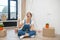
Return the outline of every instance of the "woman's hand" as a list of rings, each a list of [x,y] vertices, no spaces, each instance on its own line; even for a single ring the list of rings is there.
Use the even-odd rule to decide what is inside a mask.
[[[20,23],[20,18],[16,21],[19,23]]]
[[[30,29],[30,31],[37,31],[34,29]]]
[[[29,30],[33,31],[36,31],[34,25],[31,25],[31,29]]]
[[[18,20],[18,25],[17,23],[19,29],[20,28],[21,28],[23,24],[20,20],[20,17]]]

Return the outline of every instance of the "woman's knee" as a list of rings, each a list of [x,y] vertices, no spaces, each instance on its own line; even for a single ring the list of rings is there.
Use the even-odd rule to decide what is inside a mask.
[[[18,31],[18,37],[20,34],[20,36],[25,34],[25,32],[21,30]]]
[[[29,32],[29,34],[30,36],[35,35],[36,35],[36,31],[33,31]]]
[[[36,31],[32,31],[32,34],[36,35]]]

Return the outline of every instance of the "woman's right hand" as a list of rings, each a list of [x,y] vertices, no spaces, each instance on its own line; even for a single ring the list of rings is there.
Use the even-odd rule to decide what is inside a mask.
[[[20,18],[19,17],[17,21],[20,22]]]
[[[19,17],[18,22],[17,26],[18,24],[18,28],[20,28],[24,25],[23,24],[20,20],[20,18]]]
[[[20,27],[20,18],[18,18],[17,23],[19,29]]]

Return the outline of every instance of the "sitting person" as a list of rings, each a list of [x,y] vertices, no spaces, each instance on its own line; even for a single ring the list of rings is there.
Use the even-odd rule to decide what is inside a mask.
[[[34,24],[32,20],[31,21],[32,15],[29,11],[26,16],[26,20],[25,18],[19,25],[19,28],[23,27],[22,28],[21,30],[18,30],[18,36],[21,38],[26,37],[24,36],[35,37],[36,33],[34,26]]]

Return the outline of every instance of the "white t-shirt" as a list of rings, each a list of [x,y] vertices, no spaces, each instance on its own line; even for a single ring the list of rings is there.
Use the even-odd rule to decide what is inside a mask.
[[[29,23],[28,24],[33,25],[34,24],[34,21],[33,20],[31,20],[31,24]],[[25,20],[21,21],[21,23],[23,23],[23,25]],[[27,23],[26,24],[27,24]]]
[[[30,26],[33,25],[34,25],[34,21],[32,19],[31,21],[31,25],[29,22]],[[22,23],[24,24],[25,19],[24,20],[19,23]],[[24,27],[17,29],[20,30]],[[26,24],[27,24],[27,23],[26,22]]]

